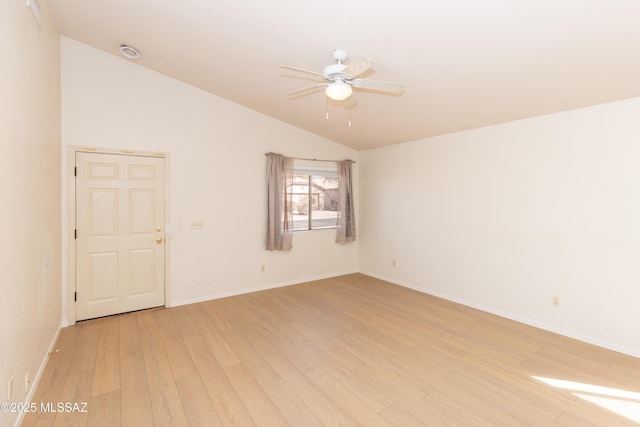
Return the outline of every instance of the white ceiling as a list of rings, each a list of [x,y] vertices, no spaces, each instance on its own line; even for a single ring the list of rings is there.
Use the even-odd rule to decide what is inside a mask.
[[[360,150],[633,97],[640,96],[640,0],[621,0],[305,0],[50,0],[61,34],[118,56],[121,43],[134,46],[142,53],[138,64],[330,139]],[[278,65],[290,65],[317,71],[334,62],[331,55],[334,48],[346,49],[351,60],[361,55],[372,57],[374,65],[363,77],[405,84],[405,93],[399,97],[360,90],[354,93],[355,106],[346,108],[338,103],[328,103],[322,91],[288,100],[287,92],[310,85],[314,76],[278,69]]]

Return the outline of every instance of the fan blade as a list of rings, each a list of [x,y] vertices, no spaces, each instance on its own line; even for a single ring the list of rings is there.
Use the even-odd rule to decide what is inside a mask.
[[[372,60],[368,57],[361,56],[347,66],[341,73],[346,75],[348,79],[352,79],[362,73],[371,68],[372,64]]]
[[[397,83],[381,81],[365,79],[355,79],[351,82],[354,87],[359,88],[367,89],[398,94],[402,94],[404,91],[404,85]]]
[[[322,84],[318,84],[310,86],[290,92],[286,95],[291,96],[296,95],[305,92],[315,90],[321,87],[326,87],[328,83],[320,83]]]
[[[312,71],[311,71],[296,67],[284,65],[280,65],[277,67],[281,68],[296,71],[311,74],[319,76],[324,76],[322,75],[324,74]]]

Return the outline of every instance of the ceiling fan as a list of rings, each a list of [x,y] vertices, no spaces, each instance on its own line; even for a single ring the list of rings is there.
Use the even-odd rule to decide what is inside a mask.
[[[337,49],[333,51],[333,57],[336,63],[325,67],[321,73],[311,71],[296,67],[284,65],[278,66],[281,68],[301,72],[318,76],[322,78],[324,82],[290,92],[287,94],[290,96],[295,95],[325,87],[325,92],[328,97],[337,101],[341,101],[350,97],[352,93],[352,88],[365,89],[396,94],[402,94],[404,91],[404,84],[357,78],[356,77],[371,68],[372,64],[371,58],[361,56],[349,64],[343,64],[347,57],[347,53],[341,49]]]

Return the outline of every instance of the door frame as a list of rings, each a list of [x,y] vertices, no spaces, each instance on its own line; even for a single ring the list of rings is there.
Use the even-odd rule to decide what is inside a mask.
[[[69,146],[67,155],[68,197],[68,218],[66,238],[67,243],[68,277],[66,292],[62,291],[63,307],[66,300],[66,307],[67,321],[61,326],[70,326],[76,324],[76,315],[74,294],[76,289],[76,247],[74,234],[76,226],[76,190],[74,169],[76,165],[76,153],[81,152],[99,154],[115,154],[120,155],[165,158],[164,167],[165,174],[164,191],[165,195],[164,212],[165,217],[164,230],[164,285],[165,307],[171,307],[170,294],[170,253],[171,237],[169,199],[169,153],[139,151]],[[63,250],[65,244],[63,235]]]

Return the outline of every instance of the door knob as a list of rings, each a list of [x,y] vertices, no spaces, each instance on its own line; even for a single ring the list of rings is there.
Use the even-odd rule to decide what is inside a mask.
[[[161,243],[163,242],[163,238],[161,237],[157,237],[156,239],[156,243],[160,244]]]

